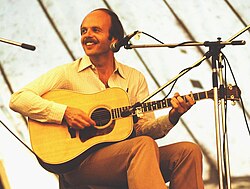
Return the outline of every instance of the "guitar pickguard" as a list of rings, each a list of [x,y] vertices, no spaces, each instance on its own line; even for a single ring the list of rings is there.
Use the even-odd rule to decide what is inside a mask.
[[[115,124],[115,121],[112,121],[112,122],[109,126],[102,129],[98,129],[92,126],[90,127],[86,127],[82,130],[79,131],[79,137],[82,142],[84,142],[92,138],[97,136],[106,135],[110,133],[111,133],[114,128]]]

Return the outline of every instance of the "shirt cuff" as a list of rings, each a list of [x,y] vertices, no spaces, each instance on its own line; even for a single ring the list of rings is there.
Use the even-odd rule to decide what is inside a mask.
[[[53,103],[53,104],[50,110],[50,114],[49,117],[50,121],[58,124],[61,124],[64,116],[65,110],[66,112],[67,105],[57,103]]]

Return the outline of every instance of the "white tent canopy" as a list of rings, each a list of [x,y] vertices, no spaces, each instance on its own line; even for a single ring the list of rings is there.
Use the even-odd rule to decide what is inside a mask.
[[[190,41],[204,42],[209,41],[216,41],[219,36],[222,41],[226,41],[250,24],[250,0],[227,0],[223,1],[211,0],[204,1],[190,0],[146,0],[128,0],[124,1],[114,0],[93,0],[89,1],[77,0],[72,1],[68,0],[55,1],[49,0],[40,0],[36,1],[26,0],[13,1],[7,0],[0,0],[1,4],[0,11],[0,38],[7,39],[36,46],[36,51],[27,50],[8,44],[0,43],[0,119],[29,146],[29,135],[24,118],[10,110],[8,106],[10,94],[23,86],[41,74],[58,65],[64,64],[82,56],[83,52],[80,42],[80,24],[84,16],[93,9],[103,7],[109,8],[117,13],[123,24],[126,33],[129,34],[137,30],[147,33],[167,44],[175,44]],[[158,48],[139,48],[127,50],[123,48],[116,54],[116,58],[120,61],[139,70],[144,73],[149,84],[150,92],[152,93],[173,78],[182,70],[189,67],[202,58],[204,54],[208,51],[208,47],[191,47],[184,46],[173,48],[162,47]],[[165,137],[156,142],[161,145],[184,140],[196,142],[201,146],[204,156],[204,179],[206,186],[213,188],[218,185],[216,150],[216,142],[214,116],[214,104],[212,100],[199,101],[188,113],[186,113],[176,127]],[[12,189],[31,188],[58,188],[57,178],[41,168],[35,157],[1,125],[0,130],[0,159],[3,163],[9,184]],[[234,188],[250,188],[250,152],[248,148],[250,144],[250,138],[244,118],[241,103],[237,102],[235,106],[231,106],[229,101],[227,109],[227,124],[230,164],[231,177]],[[249,62],[250,58],[250,34],[248,29],[234,40],[244,40],[246,45],[229,45],[224,47],[222,51],[228,59],[241,92],[245,108],[245,115],[249,123],[250,102],[248,86],[250,66]],[[173,92],[177,91],[184,95],[191,91],[195,93],[212,89],[212,79],[211,58],[202,63],[179,79],[174,87]],[[134,45],[145,44],[159,44],[157,41],[142,33],[139,40],[133,39],[131,40]],[[225,66],[227,82],[235,85],[230,69]],[[153,98],[162,99],[164,95],[168,93],[171,87],[167,87]],[[158,115],[165,114],[169,110],[163,110],[154,112]]]

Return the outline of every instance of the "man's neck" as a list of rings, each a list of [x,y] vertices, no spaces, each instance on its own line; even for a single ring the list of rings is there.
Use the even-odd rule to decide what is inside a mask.
[[[99,75],[99,79],[106,85],[107,85],[108,80],[110,76],[111,76],[114,71],[115,67],[115,60],[113,54],[112,54],[108,56],[100,56],[90,57],[91,62],[94,64],[97,70]]]
[[[105,56],[96,56],[90,57],[90,59],[92,63],[96,67],[98,71],[102,72],[102,74],[105,74],[105,72],[109,72],[114,71],[115,64],[114,62],[114,58],[113,54],[108,54]]]

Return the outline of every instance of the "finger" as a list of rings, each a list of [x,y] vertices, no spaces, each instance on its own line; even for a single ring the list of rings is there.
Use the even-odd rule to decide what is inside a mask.
[[[178,102],[177,98],[174,97],[170,99],[172,100],[170,101],[172,105],[173,108],[177,109],[179,106],[179,100]]]
[[[178,96],[177,99],[180,105],[185,105],[186,102],[185,101],[181,96]]]
[[[84,125],[79,123],[80,122],[74,121],[72,121],[68,123],[70,127],[74,128],[75,129],[80,130],[85,128]]]
[[[74,117],[68,122],[70,126],[76,129],[84,129],[85,127],[89,127],[90,125],[90,123],[86,120],[82,118],[84,117],[80,116],[75,116],[77,117]]]
[[[191,96],[187,95],[186,97],[187,101],[188,104],[192,106],[193,105],[196,103],[195,99]]]
[[[83,114],[82,116],[84,124],[86,124],[84,125],[88,127],[91,126],[95,126],[96,124],[97,123],[86,114]]]
[[[174,97],[176,98],[181,95],[177,92],[175,94],[174,92]]]
[[[174,112],[174,114],[178,114],[178,116],[182,115],[185,111],[185,107],[182,107],[182,106],[179,101],[178,99],[174,98],[173,97],[171,102],[172,104],[173,109],[172,107],[172,112]]]
[[[185,113],[188,109],[189,110],[194,103],[193,99],[189,96],[188,95],[183,98],[183,97],[178,94],[180,93],[175,93],[173,98],[171,100],[172,105],[176,112],[177,112],[181,114]]]
[[[188,103],[187,105],[185,98],[184,100],[181,96],[178,96],[177,99],[179,108],[182,113],[184,109],[184,112],[188,107]]]

